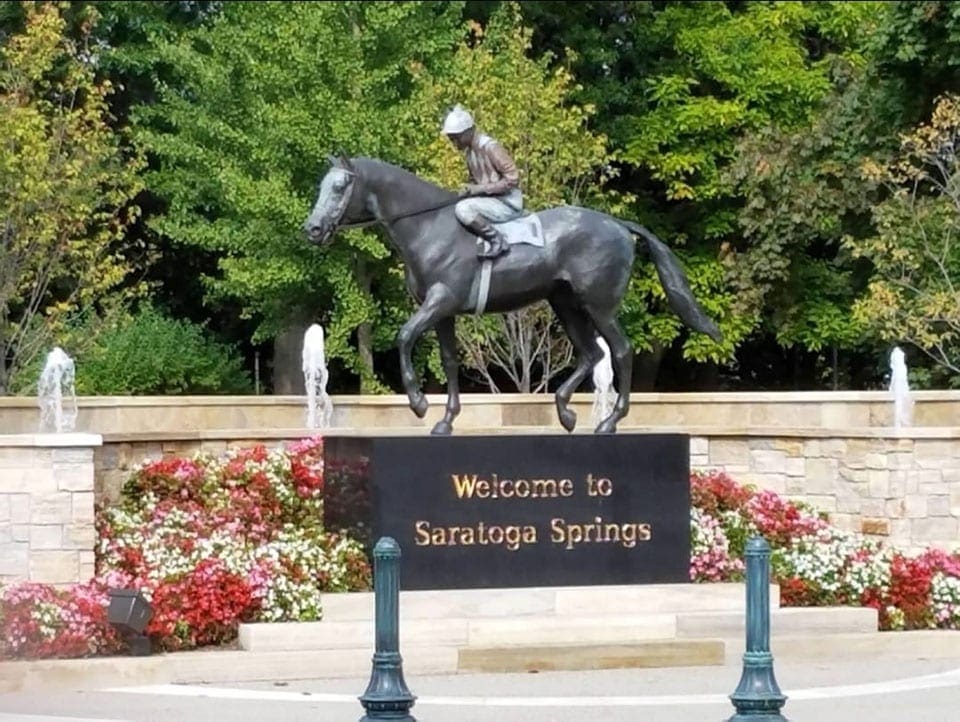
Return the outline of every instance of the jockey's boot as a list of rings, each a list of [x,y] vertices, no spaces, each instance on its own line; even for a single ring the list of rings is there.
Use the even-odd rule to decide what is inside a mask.
[[[485,250],[484,245],[478,246],[478,257],[485,259],[493,259],[510,251],[509,246],[501,232],[492,225],[484,222],[478,230],[479,235],[489,244],[489,250]]]

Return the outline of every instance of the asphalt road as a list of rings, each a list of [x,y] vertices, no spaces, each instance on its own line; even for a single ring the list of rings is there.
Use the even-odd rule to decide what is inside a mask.
[[[407,684],[417,700],[412,712],[419,722],[565,722],[589,720],[616,722],[699,722],[728,720],[735,711],[728,698],[739,680],[740,667],[716,667],[497,675],[468,675],[425,677],[407,674]],[[365,690],[368,678],[248,684],[179,685],[0,695],[0,722],[187,722],[213,720],[220,722],[357,722],[365,713],[357,698]],[[857,663],[775,664],[776,679],[788,699],[782,711],[790,722],[960,722],[960,649],[956,659],[879,661]]]

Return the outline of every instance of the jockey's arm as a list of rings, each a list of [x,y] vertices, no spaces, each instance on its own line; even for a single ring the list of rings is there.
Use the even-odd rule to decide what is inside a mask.
[[[489,158],[500,175],[500,180],[493,182],[475,186],[476,193],[486,195],[501,195],[519,186],[519,172],[512,158],[500,143],[493,141],[485,149]]]

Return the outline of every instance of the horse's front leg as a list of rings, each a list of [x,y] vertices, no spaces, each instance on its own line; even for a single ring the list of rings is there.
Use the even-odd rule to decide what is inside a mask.
[[[456,304],[453,294],[448,287],[442,284],[436,284],[429,289],[421,306],[402,327],[398,335],[397,340],[400,356],[401,375],[405,390],[408,396],[410,407],[419,419],[424,417],[428,407],[427,401],[419,386],[419,382],[412,364],[412,349],[423,333],[432,327],[444,316],[454,311]]]
[[[448,394],[445,415],[434,427],[431,433],[437,435],[448,435],[452,433],[452,426],[454,419],[460,414],[459,387],[458,375],[459,369],[455,328],[455,317],[449,316],[438,320],[436,327],[444,372],[447,379],[447,388]]]

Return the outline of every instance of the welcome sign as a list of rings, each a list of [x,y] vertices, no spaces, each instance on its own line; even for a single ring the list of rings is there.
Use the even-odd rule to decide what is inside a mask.
[[[485,588],[503,587],[688,582],[690,545],[689,437],[676,434],[624,434],[620,435],[327,438],[325,442],[328,467],[362,469],[362,495],[369,503],[363,511],[374,541],[381,536],[392,536],[401,546],[401,584],[403,589]]]

